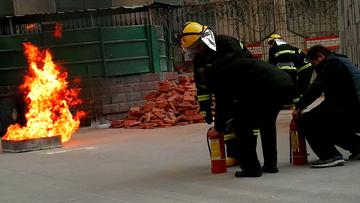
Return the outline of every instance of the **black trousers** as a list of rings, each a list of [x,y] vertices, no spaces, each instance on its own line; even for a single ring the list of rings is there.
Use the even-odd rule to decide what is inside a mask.
[[[307,113],[301,115],[298,122],[299,129],[308,142],[313,151],[320,159],[324,160],[332,158],[336,156],[341,156],[341,153],[336,149],[335,145],[336,145],[346,150],[349,150],[351,153],[360,151],[360,137],[355,134],[356,132],[360,132],[358,128],[360,121],[354,109],[347,111],[337,107],[331,107],[320,104],[320,105],[314,108]]]
[[[238,160],[240,154],[238,144],[238,138],[236,138],[234,131],[233,125],[231,122],[228,126],[226,131],[224,135],[225,137],[226,153],[227,157],[237,158]]]
[[[240,140],[235,134],[233,125],[233,120],[229,119],[226,130],[224,134],[226,149],[226,156],[229,157],[235,158],[238,160],[239,160],[239,156],[241,152],[239,150],[239,140]],[[232,108],[234,108],[233,106]]]
[[[297,95],[298,91],[297,82],[297,70],[289,69],[281,69],[285,72],[291,77],[294,84],[294,88],[292,93],[293,95],[293,97],[298,97]],[[292,105],[294,104],[293,99],[292,97],[288,97],[288,98],[285,102],[286,105]]]
[[[240,154],[238,145],[238,141],[236,137],[235,138],[227,140],[225,140],[226,147],[226,151],[227,157],[239,158],[239,154]]]
[[[235,134],[238,140],[238,147],[241,166],[242,170],[253,171],[260,170],[261,166],[256,152],[257,142],[257,135],[254,135],[254,130],[260,129],[261,141],[264,159],[264,165],[272,165],[276,166],[277,162],[277,138],[276,123],[277,117],[284,104],[290,96],[289,90],[279,90],[278,92],[261,97],[244,97],[245,98],[258,98],[255,100],[249,100],[244,106],[243,102],[235,108],[234,123],[234,128]]]

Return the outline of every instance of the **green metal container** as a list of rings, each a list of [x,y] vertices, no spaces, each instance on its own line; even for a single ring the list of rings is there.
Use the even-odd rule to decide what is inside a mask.
[[[77,77],[85,78],[94,77],[107,77],[160,72],[168,71],[170,67],[170,44],[168,34],[162,27],[158,27],[151,25],[143,25],[139,26],[99,27],[75,29],[68,29],[63,31],[61,40],[53,37],[53,32],[48,32],[29,34],[0,36],[0,77],[0,86],[22,84],[28,68],[27,60],[24,54],[23,42],[30,42],[42,49],[49,48],[52,54],[54,63],[62,65],[64,71],[68,72],[69,79]]]

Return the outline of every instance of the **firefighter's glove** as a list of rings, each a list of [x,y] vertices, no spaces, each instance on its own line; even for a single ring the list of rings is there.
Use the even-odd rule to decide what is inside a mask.
[[[294,109],[292,113],[294,123],[295,122],[297,122],[298,121],[301,114],[301,110],[297,109]]]

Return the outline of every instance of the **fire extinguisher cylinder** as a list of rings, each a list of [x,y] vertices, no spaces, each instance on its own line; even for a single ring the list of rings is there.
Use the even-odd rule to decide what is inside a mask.
[[[226,161],[225,146],[224,137],[223,135],[219,135],[210,139],[210,147],[211,165],[211,169],[212,173],[216,174],[219,173],[226,173],[227,171]]]
[[[305,139],[299,131],[298,129],[298,125],[296,123],[292,122],[291,124],[290,122],[290,130],[289,134],[290,140],[291,156],[291,160],[290,160],[293,164],[294,165],[303,165],[308,163],[307,156],[308,156],[306,147],[306,143]]]

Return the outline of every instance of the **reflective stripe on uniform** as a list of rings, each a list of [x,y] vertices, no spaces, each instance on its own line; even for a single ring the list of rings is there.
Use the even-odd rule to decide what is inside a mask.
[[[311,63],[309,63],[303,66],[297,70],[298,73],[303,70],[311,66]]]
[[[207,95],[198,95],[198,101],[201,101],[210,100],[211,98],[210,94],[205,94]]]
[[[201,113],[202,113],[205,118],[206,116],[206,111],[202,111]]]
[[[284,70],[296,70],[296,67],[288,66],[281,66],[283,67],[279,67],[279,69]]]
[[[300,98],[297,98],[293,99],[293,101],[294,103],[299,101]]]
[[[254,129],[253,131],[253,135],[257,136],[259,132],[259,130],[258,129]]]
[[[240,41],[239,43],[241,47],[241,49],[243,49],[243,45]]]
[[[235,134],[226,134],[225,136],[224,134],[224,139],[225,141],[233,139],[235,139]]]
[[[277,52],[274,56],[276,57],[282,54],[290,53],[291,54],[295,54],[296,52],[292,50],[285,50]]]

